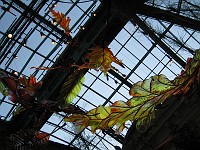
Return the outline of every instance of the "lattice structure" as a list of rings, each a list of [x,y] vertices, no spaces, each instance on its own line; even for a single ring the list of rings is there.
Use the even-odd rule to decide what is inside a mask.
[[[195,50],[199,49],[200,41],[200,22],[198,16],[200,8],[198,1],[174,0],[163,1],[155,0],[144,1],[134,0],[116,0],[111,2],[94,0],[21,0],[1,0],[0,5],[0,68],[12,74],[30,76],[30,74],[34,75],[38,80],[42,80],[44,84],[38,97],[38,101],[50,100],[53,101],[57,98],[60,88],[65,81],[76,69],[76,67],[70,67],[75,64],[80,65],[86,60],[82,60],[88,49],[97,45],[108,46],[116,57],[122,61],[125,68],[119,66],[114,64],[115,70],[108,70],[108,80],[102,72],[93,70],[85,70],[81,72],[85,74],[85,81],[81,91],[71,105],[79,107],[81,111],[87,111],[101,105],[109,105],[118,100],[126,101],[132,97],[129,94],[129,90],[132,85],[138,81],[146,79],[153,75],[164,74],[171,80],[178,75],[185,66],[186,59],[193,56]],[[76,147],[82,149],[113,149],[117,146],[121,147],[125,136],[132,123],[127,121],[125,130],[119,135],[115,135],[114,128],[107,130],[99,130],[93,135],[89,127],[80,133],[77,134],[72,123],[65,123],[63,120],[63,113],[55,113],[49,112],[43,116],[41,123],[37,128],[44,132],[51,133],[50,140],[72,147]],[[0,94],[0,114],[1,120],[8,121],[12,120],[13,114],[20,106],[14,104],[6,97]],[[58,24],[54,24],[54,19],[48,8],[61,12],[71,19],[70,26],[70,36],[65,34],[63,30]],[[32,122],[33,117],[38,110],[25,111],[19,120],[17,126],[20,130],[25,128],[29,128]],[[63,69],[47,70],[29,69],[38,66],[53,67],[63,66]],[[39,112],[44,115],[42,108]],[[73,38],[73,43],[69,44]],[[11,33],[12,37],[7,36]]]

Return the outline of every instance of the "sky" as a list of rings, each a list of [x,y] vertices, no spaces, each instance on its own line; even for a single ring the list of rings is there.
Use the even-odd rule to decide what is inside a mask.
[[[113,54],[125,64],[125,68],[121,68],[120,66],[113,64],[120,72],[128,77],[128,81],[132,84],[157,74],[165,74],[169,79],[173,79],[183,69],[176,61],[172,60],[160,46],[152,44],[152,40],[148,35],[144,35],[139,26],[135,26],[129,21],[110,44],[109,47],[112,50]],[[7,58],[0,64],[0,68],[8,70],[8,71],[13,69],[21,74],[28,76],[31,74],[35,74],[39,81],[42,79],[46,71],[39,71],[36,75],[34,69],[29,69],[34,66],[36,67],[41,65],[46,66],[51,66],[66,47],[65,43],[60,43],[57,38],[32,22],[27,28],[22,28],[24,31],[19,39],[19,43],[15,44]],[[129,94],[129,87],[123,84],[109,73],[109,80],[99,71],[89,70],[85,77],[84,86],[76,99],[72,102],[86,110],[89,110],[103,104],[106,100],[110,101],[105,105],[109,105],[116,101],[121,100],[126,101],[132,97]],[[65,15],[71,17],[70,27],[71,31],[70,34],[74,37],[87,20],[100,3],[93,4],[92,2],[87,2],[85,3],[79,3],[71,10],[73,4],[69,3],[58,4],[54,9],[56,11],[69,12]],[[187,29],[174,25],[168,30],[170,31],[166,34],[171,37],[175,36],[183,41],[189,47],[194,50],[199,48],[199,33],[192,30]],[[121,144],[107,135],[104,135],[101,131],[97,131],[99,134],[91,134],[87,128],[85,131],[85,135],[94,145],[90,147],[95,149],[95,144],[99,147],[111,150],[114,149],[112,144],[121,146]],[[10,26],[19,19],[20,13],[11,8],[12,14],[7,11],[5,15],[3,10],[0,10],[0,38],[1,38],[10,31]],[[68,132],[70,131],[57,130],[50,139],[64,144],[72,142],[76,131]],[[147,18],[143,16],[138,16],[154,29],[162,33],[169,25],[169,23],[158,21],[151,18]],[[63,123],[63,118],[58,115],[54,114],[48,121],[41,130],[50,133],[56,129],[54,125],[59,123],[60,127]],[[11,116],[5,116],[12,110],[13,106],[8,99],[0,95],[0,99],[4,99],[3,100],[0,106],[0,115],[8,120],[9,120]],[[171,43],[165,39],[161,40],[176,53],[182,59],[186,61],[188,57],[193,57],[190,53]],[[49,13],[48,7],[54,4],[49,2],[42,9],[39,14],[45,17],[47,20],[52,21],[52,17]],[[132,123],[128,122],[127,127],[120,135],[125,136],[128,128]],[[26,46],[20,45],[24,38],[28,38]],[[69,123],[63,128],[71,129],[74,127]],[[45,38],[41,38],[40,33],[41,31],[46,35]],[[142,63],[139,61],[144,58],[147,52],[149,53]],[[23,0],[24,3],[29,4],[31,0]],[[57,43],[53,45],[51,41],[53,38]],[[80,141],[76,140],[72,143],[75,145]],[[119,89],[113,95],[114,89]],[[17,54],[17,59],[12,55]],[[0,2],[0,6],[4,6],[2,2]],[[87,13],[83,13],[90,7]],[[18,38],[16,34],[14,38]],[[46,55],[49,59],[45,59]],[[115,81],[119,82],[116,85]],[[25,63],[27,66],[23,67]],[[131,70],[135,69],[134,72]]]

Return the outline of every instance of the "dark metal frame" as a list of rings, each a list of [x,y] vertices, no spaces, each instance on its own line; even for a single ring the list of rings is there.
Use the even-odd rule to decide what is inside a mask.
[[[129,31],[124,27],[129,20],[133,25],[137,25],[134,33],[129,33],[130,35],[129,39],[134,38],[138,43],[142,44],[134,36],[136,32],[143,31],[143,34],[153,41],[152,45],[134,67],[130,71],[124,78],[122,73],[112,70],[109,71],[109,75],[113,80],[117,79],[121,82],[106,100],[102,93],[91,90],[105,100],[104,105],[110,104],[113,96],[119,91],[121,87],[126,86],[130,88],[132,84],[129,79],[135,72],[154,49],[157,44],[165,53],[169,60],[174,60],[179,68],[185,68],[185,61],[177,54],[187,41],[183,43],[177,52],[171,49],[164,41],[167,33],[171,32],[170,30],[172,27],[177,25],[185,30],[191,36],[189,38],[193,37],[193,33],[199,33],[200,29],[200,21],[184,16],[177,11],[176,13],[156,7],[152,4],[146,3],[136,0],[132,1],[126,0],[123,1],[117,0],[109,4],[109,2],[103,2],[96,11],[97,15],[96,17],[90,17],[84,26],[86,29],[82,31],[81,30],[72,38],[79,41],[79,46],[72,50],[69,46],[64,50],[62,47],[63,43],[67,42],[70,38],[59,27],[52,24],[47,18],[49,12],[43,16],[38,12],[46,5],[52,5],[54,1],[49,2],[47,1],[39,1],[33,0],[28,6],[19,0],[12,1],[10,0],[3,0],[2,2],[18,12],[22,15],[12,23],[6,32],[1,31],[0,33],[2,36],[0,40],[1,46],[0,64],[5,63],[5,59],[8,57],[6,64],[5,70],[10,70],[10,64],[14,61],[14,56],[10,57],[9,55],[15,45],[20,44],[14,52],[16,56],[23,46],[23,45],[20,39],[27,27],[33,22],[36,26],[26,36],[27,39],[39,28],[44,29],[48,32],[48,36],[46,38],[56,37],[58,40],[57,44],[46,57],[38,52],[39,47],[46,41],[44,39],[35,50],[27,46],[27,49],[33,52],[26,63],[23,66],[19,73],[22,75],[26,67],[36,53],[45,59],[41,63],[41,67],[47,60],[55,66],[62,64],[64,66],[71,66],[70,62],[63,61],[64,57],[71,61],[71,57],[74,62],[81,63],[81,59],[86,50],[96,44],[102,44],[101,42],[106,40],[107,43],[111,43],[114,39],[121,45],[121,49],[115,54],[121,53],[121,51],[129,41],[128,39],[125,44],[122,44],[115,38],[120,31],[124,28],[128,33]],[[38,97],[40,101],[47,99],[55,99],[55,95],[58,94],[60,85],[62,85],[65,80],[73,71],[66,72],[58,70],[57,72],[49,71],[43,76],[44,83],[43,94]],[[169,25],[162,34],[158,36],[149,26],[142,18],[142,16],[158,20],[163,27],[163,21],[167,21]],[[71,28],[77,31],[76,27],[85,21],[84,18],[87,18],[98,1],[93,1],[93,2],[84,13]],[[123,143],[124,135],[115,135],[113,129],[103,131],[118,141],[119,143]],[[50,56],[58,49],[64,52],[56,59],[50,59]],[[12,104],[13,105],[6,116],[2,117],[7,120],[14,110],[16,106]],[[77,0],[65,14],[66,16],[79,2]],[[148,67],[148,64],[144,64],[150,71],[149,75],[152,73],[158,74],[154,70],[158,65],[153,69]],[[26,121],[23,126],[18,128],[26,128],[30,123],[24,118],[20,121]],[[34,75],[41,77],[44,72],[35,71]],[[73,145],[73,143],[80,134],[77,134],[71,142],[65,144]],[[7,33],[13,33],[14,38],[12,39],[7,38]],[[75,104],[76,105],[79,101],[84,99],[84,94],[77,97],[79,98]],[[9,103],[3,96],[0,104]],[[177,10],[181,10],[182,0],[180,0]],[[100,75],[95,76],[94,84],[96,80],[101,80]],[[186,28],[190,28],[195,32],[191,33],[188,32]],[[128,51],[133,57],[138,58],[134,54],[134,52]],[[175,42],[180,40],[174,35],[173,35]],[[90,85],[85,85],[86,88],[91,89],[92,84]],[[49,113],[46,117],[46,120],[53,114]],[[2,14],[1,18],[6,14],[6,10]],[[160,72],[165,68],[167,68],[167,64],[163,64],[164,68]],[[24,117],[30,116],[32,112],[30,112]],[[54,126],[57,123],[48,122]],[[162,64],[162,59],[158,62]],[[188,53],[192,53],[191,49]],[[195,39],[198,43],[200,42],[196,39]]]

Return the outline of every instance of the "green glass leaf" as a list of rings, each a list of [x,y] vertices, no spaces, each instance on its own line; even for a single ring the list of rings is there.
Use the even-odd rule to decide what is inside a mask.
[[[20,113],[25,111],[26,110],[28,109],[20,105],[19,105],[15,108],[17,109],[13,112],[13,116],[16,116],[20,114]]]
[[[84,76],[81,78],[80,78],[76,85],[73,87],[69,94],[64,97],[65,103],[65,105],[71,104],[76,97],[80,92],[83,85],[85,79]]]
[[[167,79],[164,75],[157,75],[159,76],[154,76],[150,77],[152,78],[150,85],[150,92],[158,95],[163,93],[174,88],[175,88],[175,84],[174,86],[171,81]]]
[[[200,61],[200,49],[199,49],[195,51],[195,54],[194,59]]]
[[[101,104],[96,110],[97,118],[103,119],[107,117],[111,112],[111,111],[110,107],[103,107]]]
[[[131,95],[135,97],[140,96],[138,97],[144,96],[148,96],[153,94],[157,95],[162,93],[175,87],[171,81],[166,78],[166,76],[162,75],[155,75],[157,76],[153,76],[149,79],[143,80],[145,81],[140,81],[133,85],[131,89],[130,90],[130,95]]]
[[[151,95],[138,97],[134,97],[130,99],[127,103],[129,106],[136,106],[140,104],[144,103],[149,100],[152,99],[158,95],[152,94]]]
[[[56,100],[59,105],[59,107],[63,108],[64,110],[67,106],[68,108],[68,105],[72,103],[72,102],[77,96],[80,92],[83,85],[84,80],[85,78],[84,79],[85,70],[79,70],[81,71],[76,71],[74,72],[69,76],[65,79],[65,81],[62,86],[58,96]]]
[[[8,90],[1,81],[0,84],[0,91],[4,96],[8,96],[9,95],[9,91]]]
[[[150,125],[151,122],[154,117],[154,113],[150,113],[149,115],[148,113],[148,116],[138,119],[136,124],[136,128],[138,131],[143,132],[147,130]]]

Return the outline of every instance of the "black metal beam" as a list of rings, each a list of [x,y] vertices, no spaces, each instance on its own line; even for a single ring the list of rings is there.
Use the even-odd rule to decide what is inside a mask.
[[[172,51],[167,45],[163,42],[162,41],[147,25],[135,14],[132,14],[132,19],[133,17],[134,22],[136,22],[141,29],[146,33],[148,34],[151,39],[155,41],[155,43],[156,43],[168,54],[178,63],[184,68],[185,66],[185,62]]]
[[[142,5],[141,7],[142,8],[137,10],[137,13],[140,14],[155,18],[156,19],[162,20],[173,23],[174,24],[180,25],[180,26],[188,28],[195,30],[200,31],[200,21],[183,16],[166,10],[164,10],[150,6],[146,5]]]
[[[72,60],[76,62],[81,62],[81,58],[83,54],[87,51],[87,49],[93,46],[93,44],[97,44],[101,43],[103,38],[105,34],[105,29],[107,28],[106,38],[106,42],[109,43],[113,40],[118,33],[124,26],[129,19],[134,19],[141,28],[168,53],[175,60],[184,67],[185,63],[160,40],[160,38],[155,35],[153,31],[149,29],[149,27],[135,14],[137,13],[147,15],[156,18],[162,19],[162,14],[157,14],[153,12],[148,12],[149,10],[153,11],[154,9],[161,12],[166,13],[164,19],[169,22],[173,22],[172,19],[176,24],[183,25],[188,21],[193,21],[187,26],[192,28],[192,26],[195,20],[191,20],[185,17],[162,10],[145,5],[139,4],[135,4],[136,1],[126,1],[116,0],[112,6],[109,21],[106,25],[107,14],[107,10],[102,6],[98,11],[99,16],[90,19],[85,25],[85,30],[80,32],[74,39],[74,41],[78,40],[78,46],[74,48],[75,47],[67,47],[62,55],[59,57],[54,65],[54,67],[61,65],[68,67],[70,67],[70,63]],[[54,100],[59,92],[59,86],[61,86],[67,77],[73,72],[73,67],[70,71],[60,70],[53,70],[48,72],[44,79],[44,83],[43,92],[39,98],[41,100],[49,99]],[[63,31],[56,27],[37,13],[30,9],[20,1],[16,0],[15,3],[22,7],[26,10],[33,16],[56,31],[62,36],[66,36]],[[120,80],[129,87],[131,87],[130,83],[115,72],[111,70],[109,72]],[[23,120],[30,124],[34,116],[29,115],[34,113],[30,112],[29,111]],[[180,18],[176,19],[171,18],[165,18],[168,15],[174,15]],[[25,119],[29,117],[31,119],[28,121]],[[200,29],[198,24],[196,29]],[[141,9],[145,8],[144,13]],[[131,10],[130,7],[133,5],[134,6]],[[187,19],[186,21],[180,19]],[[49,117],[51,114],[49,112]]]
[[[32,19],[31,17],[27,18],[23,15],[21,15],[16,22],[11,25],[6,32],[8,32],[1,38],[1,42],[2,54],[0,54],[0,65],[3,61],[11,51],[11,50],[14,46],[16,43],[16,41],[10,40],[8,38],[6,34],[11,33],[15,39],[15,40],[19,40],[21,37],[21,36],[26,29],[30,24]],[[33,1],[28,5],[30,6],[27,6],[21,2],[21,3],[27,7],[34,8],[34,7],[36,8],[32,11],[35,11],[35,13],[39,12],[42,7],[44,6],[46,1],[41,1],[43,2],[39,3],[37,1]],[[21,14],[25,14],[27,15],[29,11],[29,9],[22,11]],[[2,2],[10,6],[10,3],[6,1],[4,1]]]
[[[47,26],[54,30],[55,31],[62,37],[68,38],[68,36],[60,29],[54,25],[49,21],[45,19],[43,18],[45,17],[43,17],[36,12],[19,0],[16,0],[12,2],[14,3],[19,6],[19,7],[24,9],[26,11],[30,13],[26,14],[26,17],[30,18],[29,17],[31,16],[35,18],[33,19],[37,19],[43,23]]]
[[[185,62],[174,53],[164,42],[162,42],[160,38],[156,35],[155,34],[140,18],[135,14],[143,11],[138,11],[141,9],[146,5],[142,4],[135,4],[134,1],[129,1],[125,0],[125,1],[116,0],[115,2],[118,7],[119,12],[120,12],[126,16],[128,18],[133,20],[143,31],[149,35],[152,39],[156,43],[168,54],[178,63],[184,68],[185,66]],[[133,9],[130,9],[130,6],[133,6]],[[149,12],[146,10],[144,10],[144,12]],[[153,10],[154,9],[150,10],[153,11]],[[147,7],[150,8],[152,7]],[[156,7],[155,9],[157,9]]]
[[[124,84],[130,88],[132,87],[132,84],[124,78],[118,74],[118,73],[113,70],[109,70],[110,75],[111,74],[119,80]]]
[[[73,41],[78,41],[78,45],[77,47],[71,46],[67,47],[52,67],[55,67],[60,65],[67,66],[65,67],[70,66],[69,61],[82,62],[81,58],[83,54],[87,52],[88,49],[92,47],[96,44],[102,44],[102,39],[104,36],[104,32],[106,28],[108,29],[108,33],[106,35],[106,41],[108,45],[115,37],[122,28],[123,28],[127,21],[122,19],[121,16],[116,15],[116,7],[112,6],[110,14],[109,21],[106,26],[107,15],[107,11],[106,7],[102,6],[97,10],[96,14],[100,14],[93,18],[90,18],[85,25],[85,30],[81,31],[74,37]],[[69,76],[69,72],[64,71],[62,70],[58,71],[54,71],[52,70],[47,73],[44,79],[44,83],[46,88],[45,91],[45,96],[49,95],[49,96],[58,91],[56,90],[58,85],[62,83],[67,76]],[[115,28],[112,27],[115,26]],[[68,62],[67,59],[69,60]]]
[[[137,4],[135,0],[115,0],[117,1],[113,1],[119,6],[120,10],[121,11],[125,11],[128,16],[129,19],[133,18],[131,16],[136,13],[137,14],[146,15],[144,16],[152,17],[156,19],[165,21],[170,22],[174,24],[181,25],[179,26],[185,27],[199,31],[200,31],[200,21],[193,19],[190,18],[185,16],[174,13],[167,10],[165,10],[151,6],[144,4],[138,3]]]
[[[40,96],[38,98],[39,101],[48,100],[56,101],[60,88],[65,81],[65,79],[73,73],[75,68],[71,67],[71,62],[75,62],[79,63],[82,62],[82,55],[87,52],[88,49],[96,44],[102,44],[102,37],[106,38],[107,45],[112,41],[127,22],[127,20],[123,20],[121,16],[116,15],[116,6],[112,4],[112,9],[111,7],[108,23],[107,20],[107,16],[108,12],[106,7],[102,6],[97,10],[97,16],[89,19],[85,25],[85,30],[80,31],[74,38],[71,42],[78,42],[77,45],[72,43],[70,47],[69,45],[60,56],[52,67],[63,66],[70,69],[69,70],[63,69],[56,70],[52,70],[48,71],[43,80],[43,85]],[[32,121],[34,121],[36,112],[39,116],[40,111],[42,116],[42,110],[38,110],[34,107],[31,111],[27,111],[20,119],[17,129],[32,127]],[[18,0],[14,1],[18,6],[24,8],[22,9],[29,10],[29,16],[26,17],[32,16],[36,18],[47,25],[51,28],[56,30],[61,35],[65,36],[63,32],[58,28],[53,25],[48,21]],[[37,126],[37,128],[41,127],[52,114],[52,112],[47,112],[44,117],[41,124]],[[106,37],[104,37],[105,31],[107,27]]]

